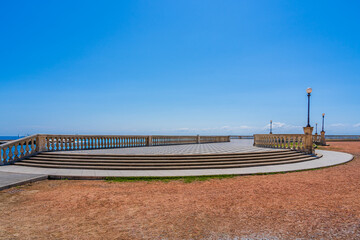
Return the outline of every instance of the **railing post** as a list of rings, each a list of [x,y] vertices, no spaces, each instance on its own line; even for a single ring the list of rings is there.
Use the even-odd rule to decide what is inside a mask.
[[[201,142],[201,140],[200,135],[197,135],[197,144],[200,144]]]
[[[147,146],[152,146],[152,136],[148,136],[147,139]]]
[[[322,146],[326,146],[325,133],[325,131],[321,131],[321,138],[320,143]]]
[[[313,127],[304,127],[303,130],[304,128],[305,138],[304,147],[304,151],[309,154],[313,154],[314,153],[313,142],[312,134],[313,130]]]
[[[39,152],[45,151],[47,150],[46,147],[46,136],[40,135],[39,134],[36,138],[36,151]]]

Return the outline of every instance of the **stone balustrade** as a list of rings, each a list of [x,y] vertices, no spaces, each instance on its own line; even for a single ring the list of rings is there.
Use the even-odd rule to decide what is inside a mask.
[[[321,143],[321,135],[316,134],[311,137],[313,137],[313,141],[315,144],[320,145]]]
[[[117,148],[149,146],[154,146],[178,144],[212,143],[221,142],[230,142],[230,136],[157,136],[139,136],[109,135],[49,135],[39,134],[16,140],[0,145],[0,165],[10,164],[21,159],[32,155],[39,152],[48,151],[58,151],[75,150],[94,149]]]
[[[3,165],[11,163],[16,161],[24,157],[29,156],[37,152],[36,142],[37,140],[37,135],[32,135],[34,136],[31,136],[12,141],[10,141],[4,144],[0,145],[0,165]]]
[[[199,136],[200,138],[200,142],[197,143],[208,143],[225,142],[230,142],[230,136]]]
[[[300,152],[304,152],[309,154],[313,154],[314,152],[312,144],[312,137],[310,142],[309,140],[308,142],[308,135],[304,134],[255,134],[254,137],[254,146],[270,148],[292,149]]]

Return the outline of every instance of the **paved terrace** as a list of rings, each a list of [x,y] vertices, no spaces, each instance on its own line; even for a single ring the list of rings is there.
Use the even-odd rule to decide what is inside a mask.
[[[86,150],[64,151],[59,151],[56,153],[70,153],[93,154],[103,154],[136,155],[168,155],[191,154],[209,154],[232,153],[259,152],[272,151],[279,151],[279,149],[263,148],[253,146],[253,139],[246,139],[242,140],[238,139],[232,139],[231,142],[216,143],[196,144],[175,145],[143,147],[123,148],[104,149]]]
[[[0,177],[6,173],[12,173],[33,174],[46,175],[53,178],[88,179],[101,178],[111,176],[125,177],[134,176],[188,176],[209,175],[232,174],[238,175],[277,172],[285,172],[326,167],[340,164],[353,160],[353,155],[339,152],[317,150],[316,153],[322,154],[324,157],[314,160],[297,163],[268,166],[249,167],[226,169],[212,169],[190,170],[93,170],[71,169],[63,169],[43,168],[19,166],[15,165],[0,166]],[[110,154],[196,154],[201,153],[205,154],[216,153],[248,152],[273,151],[276,149],[252,147],[252,140],[233,140],[228,143],[200,144],[165,146],[143,147],[116,149],[82,150],[76,151],[66,151],[67,153],[71,152],[89,154],[93,153]]]

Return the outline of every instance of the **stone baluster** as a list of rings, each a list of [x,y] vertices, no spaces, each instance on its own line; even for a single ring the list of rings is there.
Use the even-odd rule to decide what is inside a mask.
[[[75,136],[73,137],[72,138],[72,148],[73,150],[77,150],[77,137]]]
[[[79,151],[80,147],[79,136],[76,136],[74,141],[76,142],[74,144],[77,151],[78,149]]]
[[[77,145],[76,136],[72,136],[71,139],[71,148],[72,150],[76,150],[77,149]]]
[[[2,164],[7,164],[7,159],[8,157],[6,153],[6,148],[2,148]]]
[[[59,138],[60,142],[61,150],[66,150],[64,139],[64,137],[62,136],[60,137]]]
[[[35,144],[34,143],[35,141],[33,137],[31,140],[31,153],[30,151],[31,154],[35,152]]]
[[[23,158],[25,154],[25,149],[24,148],[26,143],[25,142],[21,142],[19,143],[20,149],[20,151],[19,158]]]
[[[60,151],[63,150],[64,150],[62,144],[62,139],[59,135],[57,138],[57,142],[58,148]]]
[[[55,141],[54,137],[48,137],[48,146],[49,144],[48,149],[50,151],[54,151],[55,149]]]
[[[12,156],[14,160],[17,160],[18,158],[19,150],[18,152],[19,143],[16,143],[14,146],[14,154]]]
[[[65,137],[65,141],[67,144],[66,143],[67,146],[67,150],[71,150],[71,137]]]
[[[63,150],[67,150],[66,143],[66,137],[62,136],[61,139],[62,144],[62,148]]]

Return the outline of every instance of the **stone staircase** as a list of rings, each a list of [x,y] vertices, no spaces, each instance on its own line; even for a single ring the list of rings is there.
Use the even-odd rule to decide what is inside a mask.
[[[24,159],[15,163],[17,165],[33,167],[53,168],[74,169],[118,170],[175,170],[198,169],[214,169],[235,168],[263,166],[294,163],[313,160],[322,156],[314,156],[290,150],[275,150],[275,151],[240,153],[197,154],[177,155],[140,155],[90,154],[58,152],[42,152]]]

